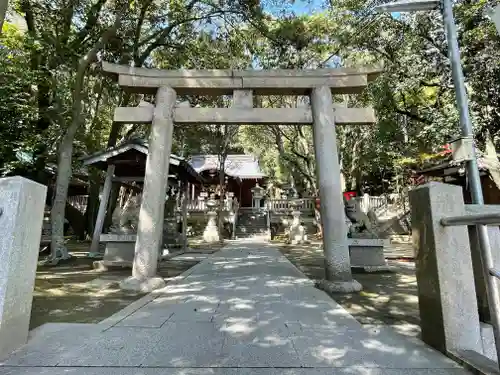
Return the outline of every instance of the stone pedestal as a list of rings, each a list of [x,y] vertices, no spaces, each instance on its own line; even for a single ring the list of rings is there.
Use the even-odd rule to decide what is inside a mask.
[[[102,271],[106,270],[110,267],[123,267],[132,268],[135,252],[135,245],[137,236],[134,234],[114,234],[102,234],[99,241],[106,244],[105,252],[102,260],[93,263],[94,268]]]
[[[320,208],[323,231],[323,239],[326,274],[327,281],[322,282],[320,286],[330,291],[347,292],[361,290],[361,285],[352,278],[345,220],[339,161],[336,139],[335,119],[330,88],[326,86],[313,88],[311,95],[313,122],[313,130],[320,201]]]
[[[207,213],[208,219],[207,225],[203,234],[203,238],[206,243],[216,243],[220,241],[219,230],[218,232],[217,221],[217,212],[213,211],[211,211]]]
[[[177,218],[167,218],[164,220],[163,241],[163,255],[165,255],[165,249],[169,249],[168,250],[167,254],[171,254],[175,249],[179,250],[182,248],[183,244],[182,234],[178,232],[178,226],[179,224]]]
[[[41,235],[47,187],[21,177],[0,178],[0,359],[7,357],[10,353],[26,343],[28,336],[34,286]]]
[[[360,238],[351,238],[353,239],[348,239],[351,265],[352,268],[361,268],[368,272],[381,272],[390,270],[384,255],[384,246],[389,245],[389,240],[382,239]]]
[[[158,256],[162,242],[163,225],[165,201],[167,188],[174,121],[174,115],[176,99],[176,92],[170,87],[165,87],[158,88],[150,135],[148,155],[146,163],[143,194],[140,211],[134,261],[132,273],[132,279],[122,285],[123,289],[143,290],[161,284],[159,280],[152,283],[146,281],[151,278],[155,278],[157,270]],[[144,282],[144,287],[136,287]]]

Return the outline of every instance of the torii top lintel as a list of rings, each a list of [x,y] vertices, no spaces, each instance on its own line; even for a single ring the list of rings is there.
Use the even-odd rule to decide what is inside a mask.
[[[118,77],[119,84],[127,90],[144,93],[154,93],[159,86],[169,86],[175,89],[179,94],[218,95],[232,94],[233,90],[252,90],[257,95],[307,95],[312,88],[320,86],[329,86],[334,94],[348,94],[359,93],[374,79],[382,72],[381,67],[346,68],[300,70],[289,69],[261,70],[169,70],[138,68],[103,62],[103,71]]]

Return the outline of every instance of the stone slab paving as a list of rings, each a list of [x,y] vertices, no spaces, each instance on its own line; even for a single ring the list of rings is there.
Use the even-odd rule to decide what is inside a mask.
[[[48,374],[117,375],[228,375],[245,374],[268,375],[280,374],[293,375],[334,375],[338,374],[387,375],[406,374],[463,375],[468,373],[441,354],[424,345],[421,341],[398,334],[389,327],[364,327],[333,300],[321,291],[278,251],[260,242],[238,241],[212,255],[158,292],[146,297],[99,324],[47,324],[33,332],[29,343],[4,361],[0,369],[0,375]]]

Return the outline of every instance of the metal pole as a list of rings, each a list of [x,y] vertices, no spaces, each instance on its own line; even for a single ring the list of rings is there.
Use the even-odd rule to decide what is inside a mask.
[[[489,213],[473,214],[461,215],[463,216],[446,217],[441,219],[441,225],[446,226],[452,226],[475,225],[500,225],[500,212],[496,213]]]
[[[497,5],[491,10],[490,15],[494,23],[498,33],[500,36],[500,5]]]
[[[451,0],[442,0],[442,12],[448,45],[448,50],[452,72],[453,81],[456,94],[457,105],[460,117],[461,132],[463,137],[473,137],[473,132],[468,109],[468,102],[463,73],[461,65],[460,53],[457,38],[457,31],[453,14],[453,10]],[[489,270],[493,268],[493,261],[491,251],[491,247],[486,225],[477,225],[478,236],[480,253],[483,267],[483,272],[485,279],[490,311],[494,334],[497,356],[500,365],[500,300],[498,292],[498,286],[495,277],[490,274]],[[474,148],[472,154],[472,159],[466,163],[466,167],[473,204],[484,204],[480,177]]]

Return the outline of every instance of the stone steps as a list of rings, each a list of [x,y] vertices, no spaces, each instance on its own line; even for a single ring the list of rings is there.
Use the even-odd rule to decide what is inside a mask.
[[[237,238],[248,238],[257,235],[268,234],[267,216],[267,212],[240,212],[237,223],[235,234]]]

